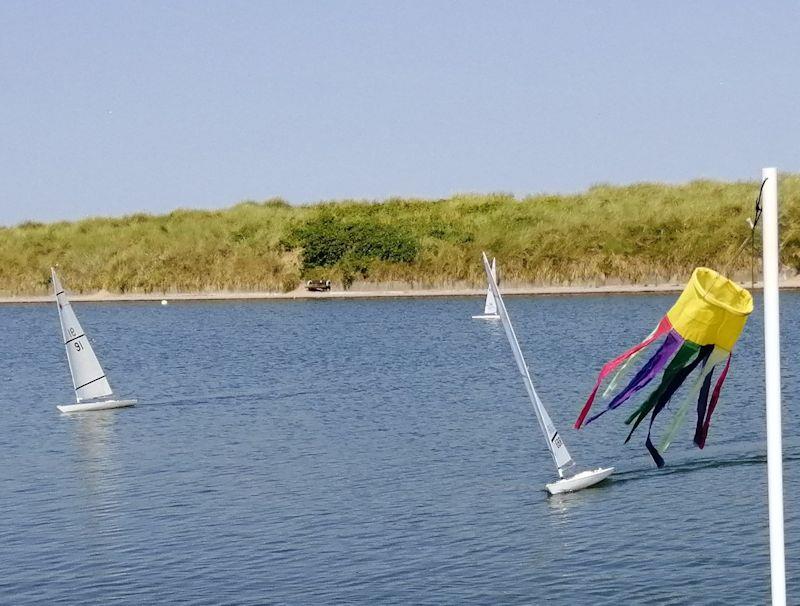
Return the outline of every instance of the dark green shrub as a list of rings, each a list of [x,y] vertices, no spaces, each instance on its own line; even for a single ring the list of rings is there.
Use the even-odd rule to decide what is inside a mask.
[[[346,256],[350,259],[358,259],[361,264],[370,259],[402,263],[413,262],[417,255],[419,246],[413,235],[399,227],[386,225],[363,219],[356,222],[346,222],[336,217],[331,212],[325,212],[295,229],[288,242],[296,241],[303,249],[303,269],[315,267],[330,267],[342,261]]]

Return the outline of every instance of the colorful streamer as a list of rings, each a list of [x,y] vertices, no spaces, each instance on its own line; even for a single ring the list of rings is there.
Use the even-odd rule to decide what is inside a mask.
[[[604,365],[588,398],[575,423],[576,430],[619,407],[645,388],[657,377],[661,377],[657,387],[625,421],[631,428],[625,443],[649,415],[648,431],[645,444],[657,466],[661,467],[665,464],[661,453],[669,447],[681,426],[692,401],[696,401],[697,418],[693,442],[702,449],[705,445],[712,415],[718,403],[722,387],[729,370],[732,350],[753,308],[753,298],[747,290],[713,270],[701,267],[695,269],[689,282],[676,302],[646,339]],[[676,392],[698,367],[699,372],[666,432],[659,451],[653,444],[651,435],[656,418],[667,406]],[[632,359],[657,342],[658,348],[620,391],[613,395],[615,384]],[[605,379],[617,371],[603,395],[611,398],[605,408],[587,419],[601,385]],[[716,375],[713,392],[711,386]]]

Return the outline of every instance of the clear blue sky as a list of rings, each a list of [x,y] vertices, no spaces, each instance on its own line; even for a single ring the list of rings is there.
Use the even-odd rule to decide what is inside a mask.
[[[161,213],[177,207],[221,208],[243,200],[280,196],[295,204],[348,197],[443,196],[458,192],[570,192],[601,182],[688,181],[695,178],[758,179],[762,165],[800,171],[800,2],[350,2],[37,2],[5,0],[0,7],[0,224],[136,212]]]

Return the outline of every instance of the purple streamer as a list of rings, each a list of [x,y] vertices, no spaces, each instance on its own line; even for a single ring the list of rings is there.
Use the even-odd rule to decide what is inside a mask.
[[[659,348],[631,380],[625,388],[615,396],[606,409],[593,416],[586,422],[587,424],[598,418],[603,414],[618,407],[646,386],[656,375],[662,371],[668,362],[685,341],[675,330],[671,330]]]

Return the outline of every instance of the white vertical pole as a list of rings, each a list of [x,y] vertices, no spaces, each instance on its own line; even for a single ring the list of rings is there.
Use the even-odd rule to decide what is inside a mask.
[[[762,197],[763,265],[764,330],[765,352],[766,403],[768,488],[772,606],[786,606],[784,540],[784,517],[782,475],[782,452],[779,311],[779,270],[778,205],[777,168],[763,168],[761,180],[766,180]]]

